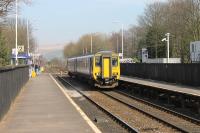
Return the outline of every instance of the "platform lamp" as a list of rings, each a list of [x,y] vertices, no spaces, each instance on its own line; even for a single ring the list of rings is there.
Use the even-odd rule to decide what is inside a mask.
[[[90,43],[91,41],[90,48],[91,46],[90,51],[91,55],[93,51],[93,36],[97,35],[98,34],[102,34],[98,32],[95,33],[91,33],[90,38]]]
[[[164,38],[163,37],[162,42],[166,41],[167,43],[167,63],[169,63],[169,43],[170,39],[169,41],[170,33],[167,33],[165,34],[166,38]]]
[[[122,45],[122,49],[121,54],[123,60],[124,50],[124,27],[123,23],[119,22],[121,21],[113,21],[113,23],[119,23],[120,24],[121,23],[121,30],[122,42],[121,41]]]

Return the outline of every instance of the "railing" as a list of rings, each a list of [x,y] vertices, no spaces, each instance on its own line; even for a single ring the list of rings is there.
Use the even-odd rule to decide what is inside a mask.
[[[2,119],[5,114],[6,114],[10,107],[12,103],[22,88],[27,82],[29,79],[29,67],[27,66],[20,66],[14,67],[10,66],[12,67],[0,67],[0,120]]]
[[[121,66],[121,74],[123,75],[137,77],[146,79],[150,79],[164,81],[168,82],[181,84],[195,86],[200,86],[200,64],[148,64],[143,63],[139,64],[135,63],[132,64],[128,63],[122,63]]]

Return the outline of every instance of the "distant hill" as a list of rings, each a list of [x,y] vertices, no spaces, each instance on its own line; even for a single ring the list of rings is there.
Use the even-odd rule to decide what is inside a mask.
[[[54,58],[64,58],[63,55],[63,51],[61,50],[55,50],[57,51],[53,51],[48,53],[43,54],[44,57],[48,60],[50,60]]]
[[[46,58],[48,60],[50,60],[54,58],[63,58],[61,59],[65,58],[63,56],[63,49],[64,45],[41,45],[39,48],[39,53],[41,53],[45,59]]]

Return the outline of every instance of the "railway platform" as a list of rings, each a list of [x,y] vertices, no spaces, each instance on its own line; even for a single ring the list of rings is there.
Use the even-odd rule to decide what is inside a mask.
[[[36,78],[30,79],[16,99],[8,113],[0,123],[0,133],[59,133],[81,133],[86,132],[84,133],[100,132],[98,129],[81,110],[70,98],[61,86],[58,85],[51,75],[47,74],[42,74]]]
[[[200,97],[200,87],[194,87],[181,85],[175,84],[164,82],[154,80],[146,79],[142,79],[140,78],[127,76],[121,75],[120,78],[121,81],[123,81],[136,84],[141,85],[147,86],[148,87],[157,88],[163,90],[169,91],[177,93],[184,94],[197,97]]]

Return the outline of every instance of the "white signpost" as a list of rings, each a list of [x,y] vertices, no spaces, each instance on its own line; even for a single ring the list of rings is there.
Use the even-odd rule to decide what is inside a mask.
[[[18,45],[18,52],[24,52],[24,46],[22,45]]]

